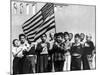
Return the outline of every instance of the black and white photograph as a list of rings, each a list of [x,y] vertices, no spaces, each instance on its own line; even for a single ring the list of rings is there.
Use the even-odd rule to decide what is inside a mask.
[[[50,2],[38,2],[34,0],[33,1],[23,0],[11,0],[10,6],[10,11],[11,23],[10,27],[11,31],[11,55],[10,59],[11,59],[10,63],[11,63],[10,67],[10,71],[12,75],[27,74],[47,73],[64,72],[78,71],[89,70],[96,70],[96,7],[97,6],[93,5],[75,4]]]

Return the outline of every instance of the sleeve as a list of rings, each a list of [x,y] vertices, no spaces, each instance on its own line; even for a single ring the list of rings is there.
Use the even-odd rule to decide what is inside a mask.
[[[27,52],[29,51],[31,47],[29,43],[28,42],[25,44],[25,48]]]
[[[18,57],[22,57],[23,56],[23,52],[21,47],[17,48],[12,49],[14,50],[13,52],[13,56],[16,57],[17,56]]]
[[[51,51],[53,47],[53,43],[52,42],[48,43],[50,44],[50,49]]]
[[[41,47],[41,43],[38,43],[36,48],[36,52],[35,50],[36,54],[40,54],[40,51],[41,53],[43,48]]]
[[[17,57],[23,57],[24,55],[23,54],[23,50],[22,52],[21,47],[19,53],[18,51]]]
[[[70,42],[68,46],[67,47],[65,43],[64,47],[65,53],[68,52],[70,52],[71,44]]]
[[[15,56],[17,54],[16,49],[15,47],[12,47],[12,55]]]
[[[54,43],[53,50],[55,52],[59,52],[64,53],[65,52],[64,48],[60,47],[59,47],[55,44]]]
[[[95,48],[93,42],[91,42],[91,49],[94,50]]]
[[[54,52],[52,52],[53,50],[53,48],[51,48],[51,43],[47,43],[48,45],[47,44],[49,56],[50,55]]]
[[[23,55],[28,55],[31,48],[31,45],[27,42],[26,41],[23,47],[23,53],[22,51]]]
[[[91,55],[92,53],[95,49],[93,42],[91,42],[90,45],[90,49]]]
[[[72,43],[70,43],[70,48],[68,49],[69,53],[71,51]]]
[[[54,43],[51,51],[52,55],[53,54],[57,51],[57,47]]]
[[[51,43],[47,42],[47,48],[49,52],[50,50],[50,44]]]
[[[70,53],[72,56],[73,50],[73,42],[71,45]]]
[[[28,53],[30,56],[30,54],[34,55],[35,53],[35,45],[32,45]]]

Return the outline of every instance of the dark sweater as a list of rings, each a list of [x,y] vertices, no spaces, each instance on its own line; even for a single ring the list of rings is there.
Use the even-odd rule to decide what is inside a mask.
[[[82,55],[83,53],[83,49],[81,44],[79,45],[75,45],[75,43],[73,43],[71,49],[71,55],[76,54]]]
[[[92,41],[86,41],[85,43],[89,45],[89,47],[86,47],[85,45],[84,50],[84,55],[91,55],[95,47],[94,46],[94,45]]]

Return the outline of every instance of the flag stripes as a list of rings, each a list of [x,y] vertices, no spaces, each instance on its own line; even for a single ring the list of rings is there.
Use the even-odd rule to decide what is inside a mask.
[[[48,31],[54,28],[55,28],[55,21],[54,8],[54,4],[52,3],[47,3],[39,10],[41,11],[39,11],[33,16],[24,23],[22,27],[23,31],[27,37],[30,42],[32,42],[38,40],[40,37],[42,35]]]
[[[28,26],[23,28],[26,29],[26,30],[34,26],[40,21],[42,20],[42,16],[41,16],[34,21],[28,25],[27,23]]]
[[[24,30],[26,34],[35,29],[39,27],[43,21],[41,18],[40,20],[37,20],[39,21],[33,24],[33,25],[28,28]],[[34,25],[35,25],[35,26],[34,27]]]
[[[25,25],[25,27],[29,25],[29,23],[31,23],[35,20],[38,15],[39,17],[41,13],[39,12],[37,12],[34,16],[27,20],[23,25],[23,28]]]
[[[41,21],[36,25],[37,26],[32,29],[33,28],[29,29],[31,30],[25,31],[25,34],[29,35],[31,33],[37,31],[37,30],[40,26],[43,21]]]
[[[55,23],[54,19],[55,21],[54,16],[53,16],[51,17],[45,22],[43,24],[40,28],[39,27],[37,31],[36,29],[36,33],[37,35],[40,31],[41,33],[41,30],[43,30],[48,27],[49,27],[50,24]],[[33,33],[29,34],[28,37],[29,37],[34,37],[34,30]],[[33,35],[33,36],[32,36],[32,35]]]
[[[54,24],[51,26],[47,28],[49,29],[45,30],[36,36],[34,39],[35,40],[38,40],[43,34],[52,29],[56,27],[55,26]],[[34,40],[31,40],[31,42],[32,41]],[[31,39],[33,38],[29,38]]]
[[[36,18],[34,18],[30,21],[29,22],[24,24],[23,28],[26,29],[26,28],[31,26],[34,22],[35,21],[37,21],[37,19],[42,17],[41,13],[39,16],[38,14],[34,17]],[[37,15],[38,15],[38,16],[37,17]],[[43,19],[42,18],[42,20],[43,20]]]

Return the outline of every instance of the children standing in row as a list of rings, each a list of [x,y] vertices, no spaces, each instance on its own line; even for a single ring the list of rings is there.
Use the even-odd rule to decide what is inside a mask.
[[[31,59],[31,63],[33,67],[32,70],[35,72],[39,73],[46,72],[50,72],[54,71],[57,72],[61,71],[80,70],[89,70],[91,68],[90,65],[90,59],[92,58],[94,50],[94,45],[92,41],[91,42],[92,36],[90,35],[86,35],[86,41],[84,41],[85,36],[84,33],[79,34],[75,34],[73,43],[72,40],[73,35],[72,33],[64,32],[65,33],[60,32],[58,33],[50,33],[50,38],[51,38],[48,43],[47,40],[47,35],[45,34],[44,33],[41,37],[41,41],[36,44],[36,48],[34,45],[30,44],[29,45],[27,41],[25,41],[25,37],[24,35],[20,35],[19,40],[15,39],[13,42],[14,50],[13,48],[14,62],[13,67],[14,74],[21,74],[22,72],[26,73],[26,72],[30,73],[30,66],[28,69],[29,62],[26,62],[26,60],[28,61],[30,57],[27,58],[27,56],[33,55],[32,57],[35,55],[37,56],[37,61],[36,58],[34,58]],[[36,60],[36,67],[35,65],[35,61],[32,60]]]

